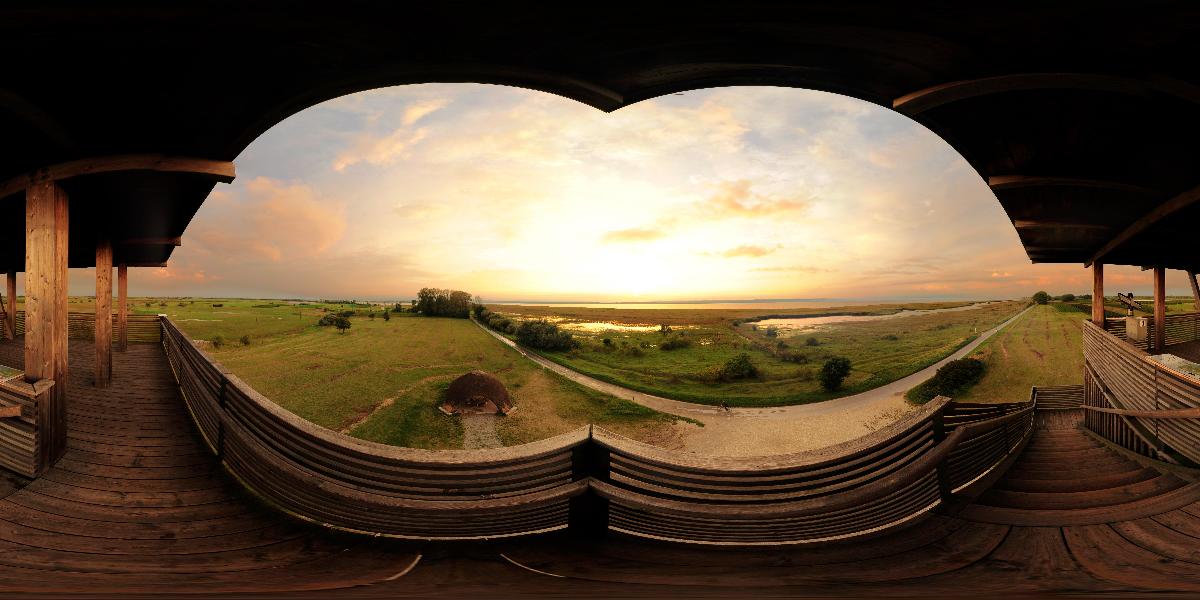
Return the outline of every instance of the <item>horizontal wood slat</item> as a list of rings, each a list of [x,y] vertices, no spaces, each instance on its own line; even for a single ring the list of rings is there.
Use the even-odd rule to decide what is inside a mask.
[[[133,342],[158,343],[161,341],[161,329],[160,319],[157,315],[139,314],[129,314],[127,321],[128,341]],[[68,335],[69,339],[94,340],[95,317],[94,313],[70,312],[68,316]],[[15,323],[16,335],[19,337],[24,335],[25,327],[25,311],[19,310],[16,315]],[[115,312],[112,317],[114,333],[117,327]],[[0,309],[0,322],[5,316],[4,311]]]
[[[408,538],[437,539],[485,538],[538,533],[563,528],[575,521],[575,499],[585,495],[603,502],[588,509],[605,512],[602,525],[636,535],[700,543],[777,544],[840,538],[884,529],[918,518],[999,465],[1032,433],[1033,404],[957,404],[941,396],[901,421],[860,439],[817,451],[760,458],[697,457],[645,445],[593,426],[523,446],[474,451],[424,451],[366,442],[316,426],[277,406],[210,358],[169,320],[161,319],[161,340],[187,406],[208,447],[244,485],[273,505],[296,516],[344,530]]]
[[[1192,416],[1200,406],[1200,381],[1173,371],[1149,359],[1146,351],[1089,322],[1084,322],[1085,381],[1085,404],[1093,409],[1086,411],[1084,423],[1088,428],[1109,440],[1138,453],[1164,460],[1200,463],[1200,417]],[[1197,313],[1169,316],[1167,339],[1178,343],[1195,340],[1186,338],[1197,319]],[[1172,334],[1171,324],[1174,320],[1177,325]]]

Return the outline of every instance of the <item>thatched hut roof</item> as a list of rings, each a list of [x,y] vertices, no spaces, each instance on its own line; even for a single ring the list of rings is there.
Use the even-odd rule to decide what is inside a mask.
[[[447,391],[441,410],[448,414],[505,414],[511,411],[513,407],[510,397],[503,383],[496,377],[483,371],[476,370],[462,375],[451,383]]]

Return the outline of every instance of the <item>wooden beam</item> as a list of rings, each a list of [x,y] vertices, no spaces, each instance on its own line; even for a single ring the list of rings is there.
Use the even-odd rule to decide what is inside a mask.
[[[96,387],[110,387],[112,374],[112,267],[113,253],[112,244],[104,239],[96,244],[96,295],[94,337],[95,341],[95,376],[94,383]]]
[[[125,352],[127,348],[128,292],[128,267],[124,264],[120,264],[117,269],[118,292],[117,319],[116,351],[121,352]]]
[[[1196,272],[1192,271],[1188,271],[1187,273],[1194,300],[1194,306],[1197,311],[1200,311],[1200,287],[1197,282]]]
[[[27,381],[53,380],[56,384],[50,389],[45,403],[37,407],[39,464],[50,466],[64,453],[66,440],[67,364],[67,263],[69,208],[68,196],[55,181],[45,181],[30,186],[26,192],[26,272],[25,373]]]
[[[0,198],[15,194],[35,184],[94,174],[127,171],[151,171],[195,174],[207,176],[219,182],[231,183],[237,175],[233,162],[186,157],[171,157],[155,154],[142,154],[140,155],[120,155],[79,160],[56,164],[22,175],[10,179],[0,184]]]
[[[916,115],[949,103],[995,94],[1018,91],[1047,90],[1080,90],[1132,95],[1148,95],[1153,89],[1145,82],[1132,78],[1084,73],[1022,73],[944,83],[907,94],[893,100],[893,109],[910,116]],[[1161,89],[1165,93],[1170,93],[1169,89]]]
[[[1101,328],[1105,328],[1104,289],[1104,267],[1103,263],[1096,263],[1091,266],[1093,273],[1093,286],[1091,308],[1091,312],[1092,322]]]
[[[137,238],[118,240],[113,242],[113,246],[135,246],[158,245],[181,246],[181,236],[173,237]]]
[[[1015,175],[988,176],[988,183],[993,191],[1000,191],[1027,188],[1064,187],[1121,191],[1142,196],[1158,196],[1163,193],[1159,190],[1138,185],[1115,181],[1079,178]]]
[[[1166,293],[1165,288],[1165,268],[1156,266],[1153,270],[1153,286],[1154,342],[1153,346],[1156,353],[1162,353],[1165,344]]]
[[[1084,264],[1089,265],[1101,259],[1111,252],[1159,222],[1200,200],[1200,186],[1196,186],[1164,202],[1131,224],[1106,244]]]
[[[15,325],[17,308],[16,307],[17,290],[16,279],[16,272],[11,271],[6,273],[7,285],[7,295],[12,310],[7,312],[5,316],[5,332],[8,339],[15,339]]]
[[[1013,221],[1014,228],[1019,230],[1024,229],[1063,229],[1096,230],[1109,231],[1116,228],[1110,225],[1090,223],[1080,223],[1060,221],[1042,221],[1034,220],[1018,219]]]

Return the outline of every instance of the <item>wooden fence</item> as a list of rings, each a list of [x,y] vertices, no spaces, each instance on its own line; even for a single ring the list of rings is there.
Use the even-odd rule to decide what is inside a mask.
[[[128,314],[127,319],[127,341],[132,342],[142,342],[159,343],[161,339],[161,329],[160,320],[157,315],[139,314]],[[69,312],[68,317],[68,335],[69,339],[94,340],[95,334],[95,314],[88,312]],[[19,310],[16,314],[15,322],[16,336],[24,336],[25,328],[25,311]],[[116,314],[112,316],[114,337],[116,330]],[[6,317],[4,311],[0,310],[0,320]]]
[[[1192,341],[1200,339],[1200,312],[1167,315],[1165,321],[1165,345],[1170,345]],[[1129,340],[1126,333],[1126,321],[1124,317],[1112,318],[1105,318],[1105,330],[1112,335],[1142,350],[1148,350],[1154,347],[1154,316],[1147,317],[1148,327],[1146,339],[1141,341]]]
[[[820,451],[758,459],[699,458],[638,443],[593,426],[530,444],[489,450],[433,451],[399,448],[360,440],[316,426],[275,405],[208,357],[168,319],[162,318],[162,342],[187,406],[209,446],[236,478],[263,499],[292,515],[338,529],[395,537],[429,539],[474,539],[540,533],[569,527],[576,532],[602,532],[610,529],[635,535],[697,543],[734,544],[774,544],[818,541],[882,530],[917,519],[944,501],[975,491],[980,480],[1001,470],[1029,437],[1033,426],[1033,404],[973,405],[938,398],[904,420],[863,439]]]
[[[1084,386],[1085,424],[1088,428],[1115,443],[1141,454],[1173,462],[1200,463],[1200,381],[1172,370],[1150,359],[1147,352],[1089,322],[1084,322],[1085,381]],[[1188,325],[1183,325],[1173,334],[1168,330],[1168,341],[1175,335],[1182,336]],[[1177,339],[1173,344],[1192,340]]]

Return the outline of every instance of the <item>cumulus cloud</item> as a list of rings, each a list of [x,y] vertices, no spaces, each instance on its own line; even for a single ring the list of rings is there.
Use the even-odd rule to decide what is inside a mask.
[[[745,257],[760,257],[765,256],[774,252],[782,246],[769,247],[752,245],[742,245],[720,252],[720,255],[726,258]]]
[[[602,242],[607,244],[618,243],[635,243],[655,241],[663,238],[667,236],[667,232],[663,229],[659,228],[637,227],[632,228],[610,231],[606,233],[602,236]]]

